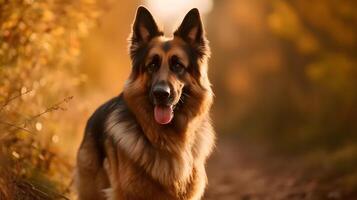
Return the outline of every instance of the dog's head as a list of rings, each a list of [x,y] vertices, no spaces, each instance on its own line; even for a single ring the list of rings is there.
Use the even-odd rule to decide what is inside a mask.
[[[203,27],[198,9],[193,9],[187,13],[178,29],[174,33],[172,38],[166,38],[159,29],[153,17],[147,9],[143,7],[139,7],[134,21],[130,38],[130,53],[132,61],[132,72],[127,85],[132,90],[138,90],[137,93],[142,92],[146,94],[140,94],[146,96],[150,105],[147,111],[153,114],[155,121],[160,124],[169,124],[178,112],[184,112],[185,106],[199,106],[200,105],[192,105],[195,101],[199,101],[200,97],[194,95],[202,96],[210,87],[207,77],[206,59],[209,54],[209,48],[204,33]],[[136,84],[141,84],[141,86],[135,85]]]

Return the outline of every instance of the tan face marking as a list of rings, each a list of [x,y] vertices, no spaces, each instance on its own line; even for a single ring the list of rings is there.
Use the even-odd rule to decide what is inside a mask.
[[[182,43],[184,43],[177,38],[171,39],[166,38],[162,36],[163,37],[159,37],[152,40],[149,45],[153,46],[152,47],[145,61],[145,65],[148,65],[152,60],[155,55],[157,55],[160,57],[162,64],[160,65],[164,66],[168,66],[169,68],[169,62],[172,57],[173,56],[177,56],[179,60],[183,65],[186,69],[187,68],[189,64],[189,60],[187,55],[183,49],[182,48]],[[166,52],[163,46],[164,42],[169,42],[170,47]]]

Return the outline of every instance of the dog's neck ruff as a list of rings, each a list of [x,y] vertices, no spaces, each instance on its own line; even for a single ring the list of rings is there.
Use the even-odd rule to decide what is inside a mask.
[[[127,108],[125,106],[121,106],[116,110],[111,113],[106,121],[106,131],[108,135],[112,137],[117,144],[118,148],[122,151],[134,162],[144,168],[147,173],[153,178],[165,186],[177,188],[183,188],[179,185],[185,184],[189,181],[194,163],[193,155],[191,149],[191,144],[185,147],[177,145],[170,145],[166,151],[157,148],[147,139],[141,128],[135,119],[128,120],[120,118],[121,112]]]

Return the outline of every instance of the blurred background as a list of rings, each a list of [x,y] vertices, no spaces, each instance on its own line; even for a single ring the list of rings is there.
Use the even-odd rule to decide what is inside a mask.
[[[130,71],[130,62],[127,50],[127,41],[136,9],[140,5],[144,5],[151,10],[157,21],[169,37],[188,10],[196,6],[200,9],[212,51],[209,73],[216,96],[212,115],[218,137],[216,151],[208,162],[209,185],[204,199],[241,200],[270,199],[357,199],[357,12],[357,1],[321,0],[310,1],[256,0],[147,0],[143,1],[103,0],[49,0],[0,0],[0,199],[75,199],[72,177],[77,149],[82,138],[86,121],[92,112],[107,99],[119,94]]]

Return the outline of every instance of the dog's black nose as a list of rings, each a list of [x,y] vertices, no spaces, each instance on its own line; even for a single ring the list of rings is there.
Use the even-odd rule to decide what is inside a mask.
[[[153,94],[156,99],[156,100],[161,101],[167,101],[170,96],[170,88],[168,84],[164,83],[160,83],[160,84],[155,85],[153,89]]]

